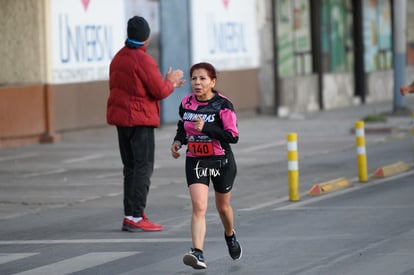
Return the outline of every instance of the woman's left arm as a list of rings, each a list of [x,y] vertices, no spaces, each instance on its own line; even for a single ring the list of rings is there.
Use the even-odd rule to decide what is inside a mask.
[[[226,143],[237,143],[239,136],[237,125],[237,118],[235,112],[231,109],[226,108],[220,111],[220,118],[222,122],[222,128],[216,124],[210,123],[205,123],[202,132],[206,134],[210,137]]]

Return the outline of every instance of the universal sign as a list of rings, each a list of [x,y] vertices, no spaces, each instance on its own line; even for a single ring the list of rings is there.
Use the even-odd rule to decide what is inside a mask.
[[[256,23],[256,0],[209,0],[207,5],[206,0],[190,0],[191,10],[192,60],[194,62],[206,61],[212,63],[218,70],[228,70],[252,68],[257,68],[259,65],[259,58],[258,43]]]
[[[115,54],[122,46],[126,36],[125,31],[125,18],[124,1],[114,0],[51,0],[51,36],[52,54],[51,83],[83,82],[108,79],[108,70],[109,64]]]

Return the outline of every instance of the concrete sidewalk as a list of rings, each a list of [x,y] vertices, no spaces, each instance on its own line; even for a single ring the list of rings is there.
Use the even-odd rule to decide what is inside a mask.
[[[0,220],[14,218],[56,207],[62,207],[110,196],[122,196],[122,168],[119,155],[115,128],[107,127],[62,133],[62,142],[55,144],[41,144],[16,148],[0,149]],[[267,182],[273,181],[272,167],[277,166],[280,171],[286,170],[286,134],[293,132],[297,133],[300,159],[331,152],[340,152],[355,146],[355,137],[352,132],[355,122],[369,115],[387,114],[387,121],[380,123],[366,123],[366,144],[381,142],[411,134],[412,120],[411,114],[397,116],[392,114],[392,101],[376,104],[370,104],[334,110],[304,114],[293,114],[285,118],[277,118],[272,116],[239,114],[240,142],[233,147],[238,163],[239,171],[253,171],[248,173],[240,172],[239,181],[247,183],[263,177],[265,189]],[[175,133],[176,125],[166,125],[156,130],[156,164],[151,189],[167,188],[172,185],[184,183],[184,157],[176,160],[170,156],[169,148]],[[263,170],[261,175],[254,175],[253,166],[269,164],[269,171]],[[414,97],[406,97],[406,106],[414,111]],[[279,197],[286,196],[286,186],[282,183],[279,187]],[[319,180],[327,179],[335,175],[330,172],[325,175],[318,175]]]

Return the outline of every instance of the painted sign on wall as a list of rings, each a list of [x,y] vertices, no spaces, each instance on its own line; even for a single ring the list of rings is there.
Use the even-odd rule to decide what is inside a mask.
[[[322,0],[321,37],[323,61],[322,63],[324,72],[349,72],[353,70],[353,44],[352,31],[353,27],[352,14],[352,2],[349,0],[345,1],[341,0]]]
[[[407,28],[407,49],[406,53],[407,57],[407,64],[410,65],[414,65],[414,28],[407,26],[414,26],[414,1],[407,1],[407,15],[406,20],[407,20],[406,24]]]
[[[126,35],[124,2],[116,0],[68,0],[64,1],[56,0],[51,0],[51,43],[52,51],[51,74],[50,82],[55,83],[84,82],[88,81],[103,80],[108,78],[109,64],[115,54],[123,45]]]
[[[310,23],[310,6],[308,0],[280,0],[276,2],[275,15],[277,34],[275,42],[278,52],[278,57],[277,61],[278,65],[278,72],[280,77],[287,77],[297,75],[311,74],[312,70],[311,38]]]
[[[364,0],[363,5],[364,44],[364,49],[365,71],[370,72],[389,69],[392,67],[392,47],[391,24],[391,4],[389,0],[377,0],[379,1]]]
[[[193,0],[190,2],[191,8],[192,58],[193,63],[205,61],[212,63],[218,70],[230,70],[252,68],[257,68],[259,65],[259,60],[258,41],[256,25],[256,0],[209,0],[207,5],[205,0]]]

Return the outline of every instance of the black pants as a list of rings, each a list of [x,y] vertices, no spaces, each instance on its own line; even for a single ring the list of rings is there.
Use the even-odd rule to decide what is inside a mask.
[[[152,127],[141,126],[131,127],[122,127],[118,126],[117,129],[120,153],[123,165],[124,187],[124,197],[123,201],[124,207],[124,213],[126,216],[141,217],[146,206],[147,198],[151,181],[150,180],[154,167],[154,153],[155,149],[154,134],[154,128]]]

